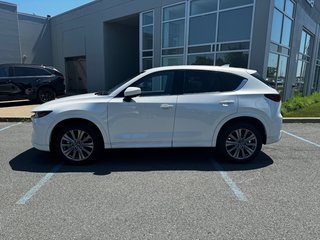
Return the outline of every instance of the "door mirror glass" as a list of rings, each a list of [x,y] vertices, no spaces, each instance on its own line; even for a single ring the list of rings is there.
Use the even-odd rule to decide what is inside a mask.
[[[137,87],[129,87],[125,90],[124,95],[125,97],[129,97],[131,98],[141,95],[141,89]]]

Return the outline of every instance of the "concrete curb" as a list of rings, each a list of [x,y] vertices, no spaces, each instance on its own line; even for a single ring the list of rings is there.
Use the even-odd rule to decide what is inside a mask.
[[[0,122],[31,122],[31,118],[29,117],[0,117]]]
[[[320,118],[284,118],[283,121],[283,123],[320,123]],[[0,117],[0,122],[31,122],[31,117]]]
[[[283,121],[283,123],[320,123],[320,118],[284,118]]]

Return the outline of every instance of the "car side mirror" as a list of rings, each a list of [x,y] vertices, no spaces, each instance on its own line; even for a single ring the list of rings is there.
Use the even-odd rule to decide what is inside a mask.
[[[129,101],[133,98],[141,95],[141,89],[137,87],[129,87],[125,90],[124,94],[125,98],[124,97],[124,101],[128,102]]]

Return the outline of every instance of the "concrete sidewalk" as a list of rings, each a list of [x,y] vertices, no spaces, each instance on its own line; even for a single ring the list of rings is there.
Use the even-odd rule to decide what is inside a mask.
[[[39,104],[35,104],[28,100],[18,100],[16,101],[0,101],[0,122],[12,122],[31,121],[32,109],[37,106]],[[286,123],[320,123],[320,118],[284,118],[283,122]]]
[[[16,101],[0,101],[0,122],[14,122],[27,121],[31,121],[32,109],[37,106],[39,104],[35,104],[28,100],[18,100]]]

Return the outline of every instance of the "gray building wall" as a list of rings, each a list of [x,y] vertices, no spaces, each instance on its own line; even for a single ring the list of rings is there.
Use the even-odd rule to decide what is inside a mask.
[[[17,5],[4,2],[0,2],[0,63],[26,63],[52,65],[51,34],[49,19],[37,16],[17,13]]]
[[[54,65],[66,75],[65,58],[85,57],[87,74],[88,91],[105,90],[135,74],[139,72],[139,14],[146,11],[153,10],[154,14],[154,34],[153,65],[156,67],[161,65],[161,49],[162,7],[172,4],[184,2],[180,0],[97,0],[95,1],[49,19],[23,14],[17,14],[15,5],[0,2],[0,27],[5,30],[1,32],[0,45],[1,51],[0,62],[20,62],[22,58],[28,63],[47,64]],[[313,49],[308,76],[309,80],[306,90],[309,94],[314,77],[316,56],[319,46],[320,24],[320,1],[316,1],[313,8],[304,0],[296,0],[289,59],[287,69],[287,81],[285,91],[285,100],[292,95],[292,85],[296,79],[297,61],[299,50],[302,30],[307,29],[313,36]],[[274,0],[255,0],[254,19],[252,27],[249,62],[249,68],[256,69],[266,78],[274,7]]]
[[[0,59],[0,63],[16,63],[21,61],[20,45],[19,38],[19,27],[17,17],[17,6],[15,5],[3,2],[0,2]]]
[[[29,64],[37,64],[52,65],[52,60],[51,37],[51,28],[49,23],[49,19],[26,14],[20,14],[19,12],[18,17],[20,33],[20,41],[22,62]]]
[[[160,66],[161,40],[161,10],[163,5],[179,2],[179,0],[156,0],[152,1],[148,0],[137,0],[133,1],[125,0],[109,0],[111,1],[98,0],[63,14],[56,16],[51,19],[53,58],[53,65],[65,73],[65,58],[80,56],[86,56],[87,64],[88,91],[104,90],[109,88],[135,74],[139,72],[139,57],[138,52],[139,30],[139,26],[135,19],[139,19],[139,13],[151,9],[155,9],[155,23],[157,23],[155,30],[155,47],[154,52],[155,66]],[[78,34],[68,34],[68,41],[64,36],[70,31],[78,31]],[[72,47],[72,53],[69,48],[73,44],[77,45]],[[121,37],[120,31],[126,34]],[[118,28],[114,28],[117,23]],[[81,44],[76,43],[81,40]],[[116,34],[116,36],[111,35]]]

